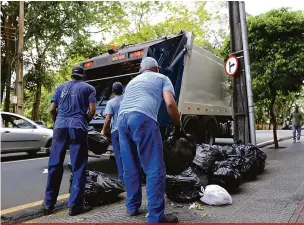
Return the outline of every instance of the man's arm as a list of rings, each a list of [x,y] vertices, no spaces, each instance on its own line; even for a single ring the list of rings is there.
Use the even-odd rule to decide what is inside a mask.
[[[176,128],[180,128],[181,126],[180,115],[175,101],[173,96],[172,92],[168,91],[163,91],[163,98],[165,102],[167,109],[168,112]]]
[[[96,110],[96,103],[89,103],[89,111],[87,115],[88,122],[90,122],[93,118],[95,114]]]
[[[105,119],[104,121],[104,125],[102,131],[101,129],[101,134],[106,135],[110,133],[110,124],[112,117],[112,115],[111,114],[107,114]]]
[[[50,110],[50,114],[53,121],[54,122],[55,122],[57,114],[57,104],[53,101],[52,103],[51,101]]]
[[[89,123],[93,118],[95,114],[96,110],[96,92],[93,86],[91,86],[89,90],[90,91],[89,98],[89,111],[87,115],[87,119]]]

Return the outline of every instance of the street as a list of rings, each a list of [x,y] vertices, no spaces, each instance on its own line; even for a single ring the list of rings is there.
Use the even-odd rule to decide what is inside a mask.
[[[33,158],[24,153],[18,154],[7,154],[1,156],[2,167],[1,174],[2,178],[1,191],[2,196],[1,205],[1,210],[25,204],[37,201],[43,200],[47,176],[47,173],[43,173],[44,169],[47,168],[48,158],[45,154],[38,154]],[[88,169],[101,171],[113,177],[117,177],[117,172],[115,162],[115,160],[108,159],[108,157],[103,157],[101,158],[89,158]],[[64,173],[60,191],[60,195],[68,193],[70,173],[68,166],[69,160],[69,155],[67,154],[65,159],[64,168]],[[272,131],[266,130],[262,131],[257,131],[257,143],[261,143],[272,139]],[[285,130],[277,132],[279,137],[289,136],[292,131]],[[227,143],[231,142],[233,140],[228,140]]]

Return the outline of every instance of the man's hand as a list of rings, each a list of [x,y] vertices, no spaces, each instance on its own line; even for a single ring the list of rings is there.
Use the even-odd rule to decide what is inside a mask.
[[[184,127],[175,127],[173,131],[172,131],[170,135],[178,138],[185,137],[186,137],[186,133],[184,129],[182,128]]]

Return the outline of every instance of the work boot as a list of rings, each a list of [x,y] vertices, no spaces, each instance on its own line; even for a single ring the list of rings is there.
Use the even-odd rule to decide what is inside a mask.
[[[176,216],[171,213],[167,214],[165,214],[165,216],[163,220],[163,221],[160,222],[162,223],[178,223],[178,219],[177,216]]]
[[[54,210],[54,206],[52,207],[50,207],[46,206],[43,202],[42,206],[43,210],[43,214],[46,216],[52,214]]]
[[[87,205],[84,205],[80,208],[70,208],[69,211],[69,216],[74,216],[88,212],[93,208]]]
[[[132,213],[127,211],[127,215],[131,217],[133,216],[137,216],[141,214],[142,212],[139,210],[134,211],[136,212],[132,212]]]

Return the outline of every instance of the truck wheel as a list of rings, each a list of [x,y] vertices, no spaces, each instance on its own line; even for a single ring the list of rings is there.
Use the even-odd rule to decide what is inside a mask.
[[[202,144],[204,136],[203,137],[204,132],[203,130],[203,126],[200,120],[195,116],[189,116],[184,119],[183,123],[184,131],[185,129],[186,133],[191,134],[194,138],[196,142],[196,144]]]
[[[210,145],[214,145],[215,143],[215,131],[214,133],[212,129],[208,130],[208,128],[205,133],[205,143]]]
[[[204,138],[204,143],[211,145],[214,145],[215,144],[216,132],[217,126],[216,122],[212,119],[209,119],[206,124],[206,128]]]

